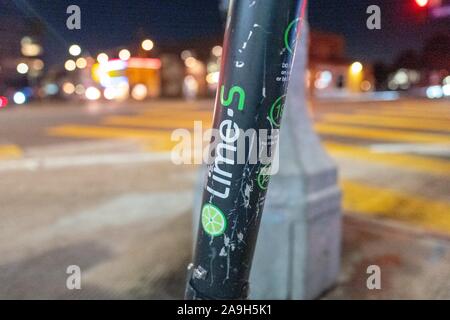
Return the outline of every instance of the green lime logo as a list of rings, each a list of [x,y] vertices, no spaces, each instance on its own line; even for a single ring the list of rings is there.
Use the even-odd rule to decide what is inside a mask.
[[[295,35],[293,38],[292,43],[290,43],[291,34],[292,30],[294,30],[296,35],[297,31],[297,27],[300,21],[300,18],[297,18],[289,24],[285,32],[284,39],[285,45],[288,51],[292,54],[293,54],[293,47],[295,46],[296,40],[297,37]]]
[[[265,190],[268,188],[268,184],[270,179],[270,170],[271,166],[270,165],[266,165],[260,169],[259,174],[258,172],[257,182],[260,189]]]
[[[225,231],[227,227],[227,221],[225,216],[221,210],[215,206],[211,204],[204,204],[202,211],[202,225],[205,232],[211,236],[216,237],[221,236]]]
[[[226,107],[229,107],[233,102],[235,96],[237,95],[238,99],[238,110],[240,111],[244,110],[245,106],[246,94],[244,89],[238,86],[235,86],[230,89],[228,94],[228,98],[225,98],[225,86],[221,86],[221,94],[220,96],[221,100],[221,104]]]
[[[276,127],[279,128],[281,124],[281,121],[284,108],[286,95],[283,96],[277,99],[271,107],[269,113],[269,119],[272,124]]]

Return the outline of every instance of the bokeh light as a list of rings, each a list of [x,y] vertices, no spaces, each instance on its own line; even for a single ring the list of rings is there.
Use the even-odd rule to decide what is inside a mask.
[[[18,64],[16,69],[19,74],[24,74],[28,73],[29,69],[28,65],[25,63],[20,63]]]
[[[122,49],[119,53],[119,58],[122,60],[126,61],[130,59],[131,55],[130,51],[126,49]]]
[[[143,41],[141,47],[142,45],[142,48],[146,51],[150,51],[154,48],[154,44],[152,40],[148,39],[147,39]]]
[[[77,56],[81,54],[81,50],[82,51],[80,46],[75,44],[74,44],[69,47],[69,53],[73,56]]]
[[[65,82],[67,83],[64,83],[62,88],[64,93],[68,95],[70,95],[74,93],[75,91],[75,86],[74,84],[70,82]]]
[[[148,92],[147,87],[143,84],[138,84],[134,86],[134,87],[131,94],[133,99],[140,101],[144,100],[147,96]]]
[[[101,53],[97,56],[97,60],[100,64],[107,63],[109,60],[109,58],[107,54],[105,53]]]
[[[430,99],[438,99],[442,98],[444,94],[443,90],[441,86],[431,86],[427,88],[426,93],[427,97]]]
[[[0,96],[0,108],[3,108],[7,106],[8,104],[8,99],[5,97],[4,96]]]
[[[78,95],[84,95],[86,90],[85,89],[84,85],[80,84],[77,84],[75,87],[75,93]]]
[[[210,84],[217,84],[219,81],[220,76],[220,72],[211,72],[213,73],[208,74],[206,78],[207,83]]]
[[[14,94],[13,99],[14,103],[15,103],[19,105],[24,104],[26,101],[26,97],[24,93],[20,91],[19,91]]]
[[[191,68],[195,68],[198,62],[194,57],[188,57],[185,61],[185,63],[186,67]]]
[[[76,60],[76,67],[80,68],[78,69],[83,69],[87,67],[87,60],[85,58],[81,57]]]
[[[76,64],[74,60],[70,59],[66,61],[64,66],[67,71],[74,71],[76,68]]]
[[[223,50],[221,46],[214,46],[212,50],[212,54],[216,57],[221,57],[223,52]]]
[[[189,50],[186,50],[182,51],[182,52],[180,56],[182,60],[185,60],[189,58],[189,57],[193,57],[193,53]]]
[[[362,72],[363,68],[363,65],[359,62],[355,62],[351,65],[350,69],[353,74],[357,74],[361,72]]]
[[[104,90],[104,95],[105,99],[110,100],[114,100],[116,96],[116,92],[114,88],[110,87],[109,87]]]
[[[416,0],[417,5],[420,7],[425,7],[429,4],[429,0]]]
[[[101,95],[101,94],[100,90],[94,87],[90,87],[86,89],[85,95],[88,100],[94,101],[100,99]]]
[[[95,87],[90,87],[86,89],[86,93],[85,94],[87,99],[92,101],[100,99],[100,98],[102,95],[100,91]]]
[[[43,69],[45,65],[43,61],[39,59],[35,59],[37,60],[34,60],[32,64],[32,68],[35,70],[40,71]]]

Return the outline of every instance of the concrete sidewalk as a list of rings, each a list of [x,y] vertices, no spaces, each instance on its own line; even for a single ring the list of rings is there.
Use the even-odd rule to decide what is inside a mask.
[[[397,223],[377,220],[353,215],[345,215],[344,222],[343,263],[341,275],[335,288],[323,296],[327,299],[450,299],[450,238],[436,234],[432,234],[418,229],[407,228]],[[367,269],[370,265],[378,265],[381,269],[381,290],[368,290],[366,283],[368,278]]]
[[[45,149],[45,160],[40,154],[30,153],[35,165],[23,165],[20,159],[12,168],[0,170],[0,189],[2,193],[2,206],[0,216],[0,299],[182,299],[184,290],[186,269],[192,251],[191,216],[194,185],[197,175],[196,168],[191,166],[174,166],[164,155],[142,158],[138,146],[113,144],[113,149],[107,144],[95,146],[95,157],[87,144],[80,154],[65,148],[63,154]],[[336,286],[321,298],[327,299],[450,299],[450,238],[419,229],[411,228],[380,218],[346,214],[344,221],[343,263],[341,275]],[[69,265],[79,265],[82,271],[82,290],[69,291],[66,287],[66,270]],[[371,264],[381,267],[381,290],[369,290],[365,284],[368,278],[367,269]],[[127,155],[127,161],[113,161],[104,155],[115,155],[122,152]],[[63,156],[75,156],[68,167]]]
[[[450,299],[450,238],[410,228],[406,228],[395,223],[384,221],[378,221],[353,215],[345,215],[344,220],[343,261],[342,270],[339,280],[335,287],[320,298],[323,299]],[[146,295],[140,295],[139,298],[161,299],[181,299],[184,287],[184,279],[179,273],[183,274],[184,268],[189,261],[186,255],[172,268],[175,272],[164,274],[158,279],[142,284],[146,289]],[[368,290],[367,285],[367,280],[369,276],[366,269],[373,264],[381,268],[381,290]],[[170,244],[173,248],[189,250],[190,243],[183,243],[179,242]],[[185,216],[183,224],[186,226],[190,225]]]

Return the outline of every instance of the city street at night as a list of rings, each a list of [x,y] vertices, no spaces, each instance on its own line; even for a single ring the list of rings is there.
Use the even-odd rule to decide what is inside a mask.
[[[0,300],[146,300],[143,308],[168,319],[277,318],[283,310],[292,315],[303,311],[307,300],[337,300],[450,300],[450,33],[450,0],[156,0],[134,1],[112,0],[0,0]],[[126,307],[124,317],[131,317],[131,308]],[[336,310],[312,306],[315,311]],[[367,307],[384,313],[385,308]]]
[[[99,102],[80,106],[67,104],[31,105],[3,110],[0,114],[1,143],[0,148],[0,187],[2,195],[0,254],[4,263],[0,268],[0,297],[31,298],[37,297],[86,298],[181,298],[184,287],[185,269],[191,253],[191,214],[198,167],[172,164],[169,154],[175,143],[170,140],[172,131],[179,128],[193,129],[194,121],[202,120],[205,129],[211,125],[213,100],[186,102],[179,100],[162,100],[142,103],[103,104]],[[450,190],[450,110],[445,102],[405,99],[391,102],[360,102],[336,101],[311,103],[316,127],[326,148],[339,165],[346,214],[344,228],[344,271],[347,277],[330,296],[364,298],[367,292],[354,293],[350,269],[366,258],[395,270],[410,261],[415,268],[424,268],[417,255],[408,253],[409,248],[425,256],[434,256],[433,273],[414,275],[420,283],[449,272],[440,266],[450,262],[450,203],[448,197]],[[85,270],[83,291],[67,292],[64,287],[68,260]],[[415,297],[414,289],[397,289],[410,280],[406,272],[390,290],[383,293],[383,297]],[[427,292],[416,293],[432,297],[449,297],[442,288],[428,288]],[[371,257],[364,257],[364,251],[354,252],[355,237],[361,246],[371,251]]]

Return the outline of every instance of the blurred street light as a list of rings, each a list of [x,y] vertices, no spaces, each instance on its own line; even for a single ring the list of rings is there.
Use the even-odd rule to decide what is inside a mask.
[[[415,0],[416,4],[420,7],[422,8],[427,6],[429,4],[429,0]]]
[[[33,43],[33,40],[28,36],[26,36],[21,39],[21,44],[22,46]]]
[[[355,62],[351,65],[350,69],[352,74],[356,74],[361,73],[363,69],[363,65],[359,62]]]
[[[53,83],[49,83],[45,85],[44,90],[45,93],[50,96],[56,95],[59,91],[59,88],[57,84]]]
[[[44,67],[45,65],[43,61],[39,59],[37,59],[32,62],[32,67],[34,70],[41,71]]]
[[[435,85],[437,86],[431,86],[427,88],[426,93],[427,97],[430,99],[438,99],[442,98],[444,94],[443,89],[441,86]]]
[[[40,45],[36,44],[24,44],[26,45],[22,45],[21,50],[22,55],[29,57],[34,57],[40,55],[42,52],[42,48]]]
[[[363,79],[364,74],[363,71],[363,66],[360,62],[356,61],[350,65],[348,72],[348,87],[351,92],[360,92],[361,90],[361,86]]]
[[[222,56],[222,52],[223,50],[221,46],[215,46],[214,48],[213,46],[212,53],[215,57],[220,57]]]
[[[369,80],[364,80],[363,82],[362,80],[361,86],[361,90],[365,92],[370,91],[372,89],[372,85]]]
[[[450,76],[446,76],[448,77],[444,78],[443,83],[445,85],[450,85]]]
[[[27,36],[22,38],[21,43],[21,54],[27,57],[34,57],[40,55],[43,51],[41,46],[38,44],[33,42],[33,38]]]
[[[8,104],[8,99],[5,97],[4,96],[0,96],[0,108],[3,108],[7,106]]]
[[[185,61],[185,63],[186,67],[191,68],[195,68],[198,62],[194,57],[188,57]]]
[[[81,84],[77,84],[79,85],[76,85],[75,89],[75,93],[78,95],[82,95],[85,94],[85,87]]]
[[[146,51],[150,51],[154,48],[154,44],[152,40],[148,39],[147,39],[143,41],[141,45],[144,50]]]
[[[69,53],[73,56],[77,56],[81,54],[81,50],[82,51],[80,46],[75,44],[74,44],[69,47]]]
[[[100,99],[101,95],[101,94],[100,90],[94,87],[90,87],[86,89],[85,95],[87,99],[92,101]]]
[[[76,68],[76,64],[74,60],[70,59],[66,61],[64,66],[67,71],[74,71]]]
[[[447,84],[443,86],[442,89],[444,95],[448,97],[450,96],[450,84]]]
[[[134,99],[140,101],[144,100],[147,96],[148,92],[147,87],[143,84],[138,84],[132,89],[132,93],[131,94]]]
[[[184,50],[181,54],[181,56],[180,54],[182,60],[185,60],[191,57],[193,57],[193,53],[189,50]]]
[[[86,68],[87,64],[87,60],[85,58],[81,57],[79,58],[78,58],[76,62],[76,66],[80,69],[82,69]]]
[[[25,63],[19,63],[16,68],[18,73],[20,74],[24,74],[28,73],[29,69],[28,65]]]
[[[100,64],[107,63],[109,59],[108,55],[105,53],[101,53],[97,56],[97,60]]]
[[[219,82],[220,72],[212,72],[207,75],[206,80],[209,83],[207,84],[213,85],[218,83]]]
[[[75,88],[74,84],[70,82],[65,82],[67,83],[64,83],[62,88],[63,88],[64,93],[66,93],[68,95],[73,94],[75,92]]]
[[[26,101],[26,97],[24,93],[19,91],[14,94],[13,99],[14,103],[18,104],[19,105],[24,104]]]
[[[119,58],[122,60],[126,61],[130,59],[131,55],[130,51],[126,49],[122,49],[119,53]]]
[[[116,96],[116,92],[114,88],[112,87],[106,87],[104,91],[104,95],[105,99],[110,100],[114,100]]]

